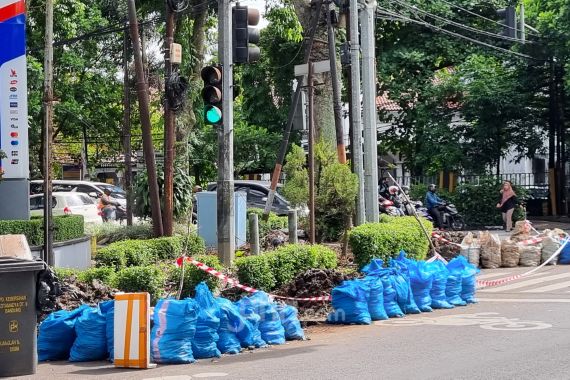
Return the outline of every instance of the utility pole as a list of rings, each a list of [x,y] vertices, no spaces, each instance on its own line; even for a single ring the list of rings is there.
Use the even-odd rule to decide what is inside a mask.
[[[44,204],[44,255],[43,260],[52,267],[55,263],[53,248],[52,192],[51,155],[51,147],[53,136],[53,36],[53,0],[46,0],[45,37],[44,76],[44,92],[43,96],[44,110]]]
[[[316,229],[315,224],[315,169],[314,146],[314,138],[315,134],[314,127],[314,88],[313,77],[314,67],[313,62],[309,60],[308,65],[307,85],[308,95],[308,118],[309,116],[308,125],[308,160],[309,188],[309,241],[311,244],[315,244],[315,233]]]
[[[301,86],[298,85],[295,91],[290,109],[289,110],[287,124],[286,124],[278,154],[276,163],[271,178],[271,184],[264,210],[263,220],[267,220],[271,209],[285,157],[287,152],[295,111],[301,97]],[[304,43],[305,47],[303,64],[307,64],[309,61],[322,7],[322,0],[317,0],[314,4],[314,10],[312,16],[311,26],[309,30],[309,36],[305,37]],[[298,80],[299,84],[301,80]]]
[[[327,8],[327,27],[330,68],[330,73],[332,81],[333,97],[333,106],[335,125],[337,149],[337,154],[339,162],[343,164],[346,163],[346,150],[344,140],[344,134],[342,118],[341,93],[337,67],[336,52],[336,44],[334,30],[331,18],[331,12],[334,12],[332,1]]]
[[[165,122],[164,133],[164,148],[165,152],[164,165],[164,201],[163,220],[164,234],[171,237],[173,233],[173,209],[174,205],[173,201],[174,151],[175,129],[175,113],[171,108],[168,99],[168,95],[164,97],[164,118]],[[165,0],[166,12],[166,34],[164,51],[165,67],[165,91],[168,91],[168,82],[171,78],[172,70],[171,52],[170,50],[173,42],[175,18],[175,12],[169,5],[169,1]]]
[[[350,70],[351,98],[351,103],[350,112],[352,124],[352,141],[351,152],[354,169],[355,174],[358,176],[359,188],[356,211],[355,224],[357,226],[365,223],[364,171],[363,159],[362,134],[361,101],[360,97],[361,91],[360,62],[359,29],[358,4],[358,0],[349,0],[349,21],[351,64]]]
[[[362,59],[363,106],[364,132],[365,198],[366,222],[378,222],[379,218],[378,197],[378,174],[377,151],[376,84],[375,53],[375,36],[374,19],[375,21],[376,0],[364,1],[364,6],[360,15],[362,35],[363,52]]]
[[[551,58],[550,63],[549,88],[549,158],[548,162],[549,172],[549,189],[551,213],[555,216],[558,215],[557,208],[557,187],[556,164],[556,130],[557,132],[556,123],[556,93],[555,70],[555,65],[554,58]]]
[[[218,127],[218,170],[217,193],[217,222],[218,244],[218,254],[222,264],[229,266],[233,261],[235,254],[234,198],[233,161],[233,63],[232,40],[232,13],[230,0],[219,0],[218,4],[219,20],[219,27],[218,56],[221,60],[222,70],[222,126]]]
[[[131,141],[131,128],[130,119],[131,115],[130,98],[129,69],[129,37],[126,29],[125,28],[123,43],[123,72],[124,70],[123,82],[123,147],[125,171],[124,172],[124,185],[127,198],[126,207],[127,225],[130,226],[133,224],[133,205],[132,182],[132,165],[131,160],[132,156]],[[125,23],[126,27],[128,27],[128,23]]]
[[[156,167],[152,137],[149,107],[148,84],[144,72],[136,11],[135,0],[128,0],[128,10],[130,26],[130,32],[134,56],[135,71],[137,82],[137,92],[139,103],[139,111],[141,123],[144,156],[147,170],[150,201],[154,235],[158,237],[163,235],[163,228],[161,215],[160,200],[157,178]]]
[[[521,1],[520,8],[520,16],[519,14],[520,20],[520,40],[523,44],[524,43],[526,42],[525,23],[525,12],[524,3],[525,2]]]

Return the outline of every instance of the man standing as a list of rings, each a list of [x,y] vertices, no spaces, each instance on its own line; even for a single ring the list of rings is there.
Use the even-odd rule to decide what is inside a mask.
[[[442,216],[441,212],[439,208],[444,205],[444,201],[436,194],[436,185],[431,183],[428,187],[428,191],[426,194],[426,199],[425,201],[428,212],[434,219],[435,227],[443,228],[443,223]]]

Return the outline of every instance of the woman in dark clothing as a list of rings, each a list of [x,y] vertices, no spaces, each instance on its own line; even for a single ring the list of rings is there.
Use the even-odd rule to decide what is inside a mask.
[[[498,203],[496,207],[502,212],[503,220],[505,224],[507,231],[511,231],[513,222],[512,223],[512,218],[514,210],[518,204],[516,194],[512,188],[512,184],[508,181],[504,181],[501,193],[501,198],[500,203]]]

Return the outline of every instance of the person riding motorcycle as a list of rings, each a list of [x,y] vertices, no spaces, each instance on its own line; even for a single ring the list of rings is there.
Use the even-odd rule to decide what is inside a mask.
[[[102,218],[104,222],[108,222],[108,221],[116,219],[116,208],[120,205],[119,202],[113,200],[111,197],[112,192],[108,189],[105,189],[103,194],[100,199],[100,203],[102,210]]]
[[[442,228],[443,226],[443,217],[440,208],[445,205],[445,201],[440,198],[436,193],[436,185],[431,183],[428,187],[428,192],[426,193],[426,197],[425,201],[428,212],[433,218],[435,223],[435,227]]]

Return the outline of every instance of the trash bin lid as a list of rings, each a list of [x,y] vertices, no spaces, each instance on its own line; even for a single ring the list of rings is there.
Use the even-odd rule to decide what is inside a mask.
[[[0,274],[5,273],[21,272],[34,271],[40,271],[45,269],[45,263],[41,261],[33,260],[28,260],[10,257],[0,257]]]

